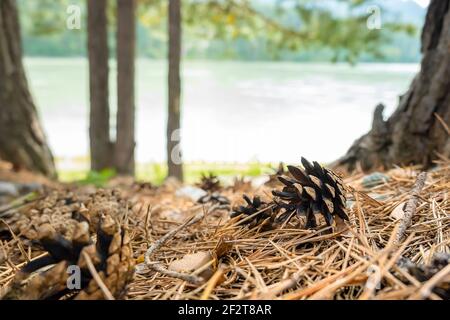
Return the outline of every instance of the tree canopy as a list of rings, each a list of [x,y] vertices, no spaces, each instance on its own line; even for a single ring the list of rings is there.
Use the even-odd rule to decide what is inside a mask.
[[[306,60],[312,50],[316,59],[355,62],[362,59],[369,60],[384,59],[410,60],[419,58],[418,39],[412,40],[411,35],[417,32],[417,28],[412,24],[399,21],[389,15],[383,6],[374,6],[373,1],[365,0],[335,0],[331,1],[287,0],[268,1],[256,0],[183,0],[184,43],[183,55],[188,58],[219,58],[230,57],[240,59],[261,59]],[[81,7],[83,22],[86,13],[84,0],[64,0],[56,2],[50,0],[28,1],[20,0],[22,19],[24,30],[25,52],[34,55],[85,55],[85,48],[79,44],[84,42],[86,37],[84,28],[75,32],[66,28],[67,9],[68,5],[77,5]],[[162,58],[166,56],[167,29],[167,0],[140,0],[138,4],[137,51],[139,55],[157,58]],[[377,14],[381,14],[382,24],[381,29],[370,29],[367,24],[370,19],[377,19]],[[109,3],[109,19],[112,27],[115,23],[115,1]],[[110,47],[114,47],[114,35],[110,34]],[[396,50],[386,50],[394,41],[396,45]],[[414,49],[411,55],[411,43]]]

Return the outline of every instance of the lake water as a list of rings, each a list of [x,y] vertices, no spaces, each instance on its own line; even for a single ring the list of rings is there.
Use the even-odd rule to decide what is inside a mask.
[[[314,64],[275,62],[211,62],[190,61],[183,63],[182,136],[182,149],[186,161],[231,162],[242,162],[253,161],[298,163],[300,156],[324,162],[334,160],[345,152],[354,140],[370,128],[373,109],[381,101],[387,106],[386,115],[390,114],[397,105],[398,96],[406,91],[420,65],[414,64],[360,64],[355,67],[344,64]],[[25,63],[34,96],[52,149],[57,158],[67,161],[88,154],[88,79],[86,59],[26,58]],[[137,62],[137,162],[160,162],[165,160],[166,84],[167,63],[140,58]],[[115,109],[115,65],[111,61],[111,107]],[[115,123],[113,110],[111,120]]]

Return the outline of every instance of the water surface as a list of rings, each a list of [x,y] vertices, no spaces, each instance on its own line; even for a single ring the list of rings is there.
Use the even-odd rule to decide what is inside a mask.
[[[182,148],[185,159],[191,161],[247,162],[252,161],[297,163],[301,155],[311,159],[325,162],[333,160],[344,153],[354,140],[370,128],[372,113],[376,104],[382,102],[387,106],[386,115],[392,112],[398,101],[398,96],[406,91],[411,80],[420,67],[416,64],[360,64],[355,67],[344,64],[322,64],[275,62],[211,62],[189,61],[183,64]],[[80,58],[27,58],[26,65],[33,93],[53,152],[60,160],[86,156],[88,152],[88,103],[87,60]],[[165,160],[166,86],[167,64],[162,61],[139,59],[137,63],[137,162],[160,162]],[[111,61],[111,108],[116,109],[115,65]],[[113,109],[111,121],[115,122]]]

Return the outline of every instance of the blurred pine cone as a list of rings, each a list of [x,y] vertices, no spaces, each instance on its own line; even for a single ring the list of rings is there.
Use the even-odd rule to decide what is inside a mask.
[[[85,221],[76,223],[72,239],[65,238],[48,223],[40,226],[38,232],[39,243],[48,254],[40,258],[33,260],[27,264],[17,273],[3,299],[56,299],[60,298],[71,299],[105,299],[105,294],[91,274],[90,267],[94,267],[102,281],[114,298],[122,298],[126,292],[127,284],[131,281],[134,271],[134,263],[130,241],[127,230],[119,225],[110,215],[102,215],[96,233],[96,244],[92,241],[89,230],[89,224]]]
[[[250,224],[250,227],[253,227],[257,225],[263,225],[265,229],[269,229],[273,227],[274,220],[275,214],[274,204],[265,202],[260,199],[260,197],[256,196],[251,200],[247,195],[243,195],[243,199],[245,200],[246,204],[245,206],[238,206],[231,212],[230,217],[233,218],[238,216],[242,216],[242,219],[246,218],[258,212],[260,212],[252,218],[244,222],[244,224]]]
[[[205,191],[210,192],[215,192],[221,189],[221,185],[220,181],[218,177],[212,173],[208,173],[210,174],[202,174],[200,182],[196,184],[197,186]]]
[[[251,180],[248,180],[243,177],[235,177],[231,189],[234,193],[239,192],[248,192],[252,190],[253,189],[252,182]]]
[[[292,177],[283,176],[279,176],[279,180],[284,186],[282,191],[272,191],[273,195],[276,196],[275,202],[284,212],[277,217],[277,222],[282,222],[291,218],[295,215],[299,216],[306,215],[306,228],[312,228],[317,226],[315,214],[322,214],[328,226],[332,225],[334,214],[343,219],[348,221],[348,217],[345,211],[346,198],[345,197],[345,190],[341,179],[332,171],[321,166],[316,162],[311,163],[302,157],[301,161],[305,169],[293,166],[288,166],[288,170]]]
[[[280,185],[280,181],[279,181],[278,177],[282,175],[286,175],[289,173],[285,171],[284,163],[280,162],[277,169],[273,169],[273,173],[269,175],[269,180],[263,184],[269,187],[276,187]]]
[[[91,232],[95,232],[101,215],[106,213],[115,219],[122,219],[131,205],[121,194],[118,190],[110,189],[99,189],[92,193],[82,188],[78,189],[62,189],[48,190],[42,194],[37,196],[36,199],[3,214],[1,218],[5,220],[13,232],[22,237],[32,240],[37,239],[37,232],[40,226],[49,222],[53,228],[64,237],[71,238],[76,221],[85,221],[89,224]],[[10,237],[9,229],[4,224],[0,224],[0,233]]]
[[[405,261],[401,261],[400,265],[406,268],[412,276],[413,275],[419,282],[425,282],[432,278],[433,276],[446,267],[447,267],[450,262],[450,254],[442,253],[436,253],[433,257],[432,261],[429,265],[417,264],[412,263],[410,260],[403,258]],[[443,299],[446,300],[450,300],[450,283],[447,276],[447,280],[444,280],[433,288],[433,292]]]

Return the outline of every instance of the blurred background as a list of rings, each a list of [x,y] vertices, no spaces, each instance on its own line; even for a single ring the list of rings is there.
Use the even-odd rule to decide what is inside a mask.
[[[211,171],[223,175],[234,174],[259,175],[279,162],[298,163],[301,156],[324,163],[334,160],[345,153],[354,140],[370,129],[374,107],[381,102],[386,105],[386,116],[397,107],[400,94],[405,92],[420,67],[420,32],[425,20],[428,1],[379,0],[375,1],[309,1],[265,0],[239,1],[196,1],[182,0],[181,89],[181,145],[187,180],[194,180],[201,171]],[[24,64],[30,87],[61,179],[65,181],[84,178],[89,171],[89,70],[86,21],[87,9],[85,0],[50,1],[42,0],[34,1],[18,0],[24,55]],[[136,116],[136,174],[138,178],[160,183],[166,175],[167,71],[168,38],[167,1],[139,0],[136,7],[136,61],[135,94]],[[109,92],[111,136],[115,135],[117,100],[117,68],[115,60],[115,1],[108,6]],[[81,28],[67,29],[66,20],[70,13],[69,6],[78,6],[81,14]]]

